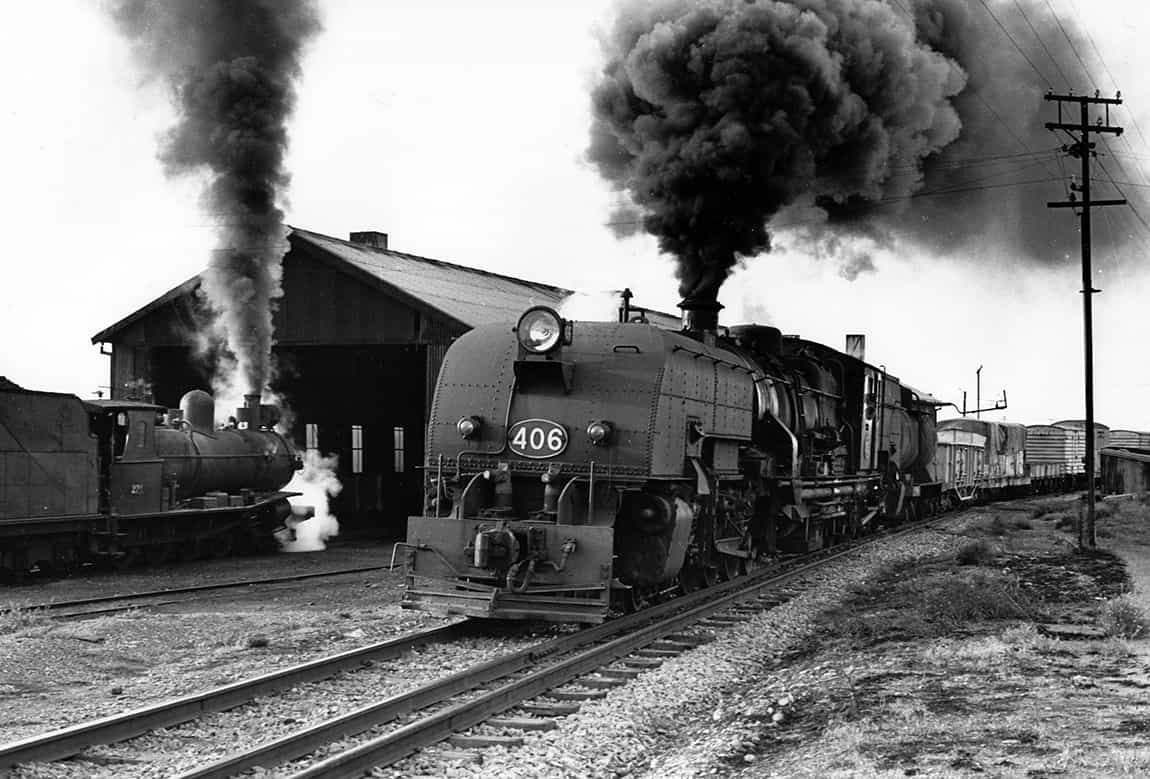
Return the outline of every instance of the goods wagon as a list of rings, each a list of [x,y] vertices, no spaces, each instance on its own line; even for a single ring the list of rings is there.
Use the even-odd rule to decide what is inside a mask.
[[[947,503],[954,504],[985,498],[1009,496],[1027,488],[1030,482],[1026,468],[1025,455],[1027,429],[1024,425],[966,418],[941,421],[938,425],[936,454],[932,466],[933,479],[942,484]]]

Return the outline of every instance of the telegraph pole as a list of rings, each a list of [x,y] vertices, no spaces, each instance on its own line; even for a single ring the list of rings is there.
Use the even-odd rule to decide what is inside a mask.
[[[1095,207],[1126,204],[1126,199],[1092,200],[1090,184],[1090,159],[1096,155],[1094,142],[1090,141],[1090,133],[1110,133],[1116,136],[1123,132],[1123,127],[1109,126],[1109,106],[1122,104],[1119,92],[1115,98],[1102,98],[1096,90],[1094,97],[1087,96],[1047,94],[1044,100],[1058,102],[1058,121],[1044,124],[1048,130],[1064,130],[1074,142],[1063,146],[1062,150],[1081,160],[1081,185],[1070,184],[1072,192],[1067,201],[1048,202],[1048,208],[1074,208],[1081,219],[1082,294],[1083,298],[1086,437],[1085,446],[1085,466],[1088,487],[1085,517],[1078,522],[1079,549],[1094,549],[1096,545],[1095,528],[1095,445],[1093,393],[1092,295],[1101,291],[1092,287],[1091,254],[1091,209]],[[1063,104],[1077,104],[1079,108],[1079,120],[1077,124],[1063,121]],[[1089,108],[1093,105],[1105,106],[1105,123],[1101,118],[1091,126]],[[1074,196],[1081,192],[1081,201]]]

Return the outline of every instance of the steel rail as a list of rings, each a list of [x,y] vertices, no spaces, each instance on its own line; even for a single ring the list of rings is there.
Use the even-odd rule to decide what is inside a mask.
[[[81,606],[128,601],[215,590],[240,588],[245,586],[284,583],[342,575],[368,572],[387,569],[386,564],[345,569],[340,569],[250,580],[244,580],[194,585],[133,593],[107,595],[81,599],[15,606],[0,609],[0,615],[18,611],[33,610],[52,611]],[[95,614],[121,610],[116,607],[104,610],[87,612],[78,616],[90,613]],[[180,601],[163,601],[162,603],[149,605],[162,605]]]
[[[766,589],[783,584],[850,554],[869,544],[862,544],[780,574],[745,577],[731,581],[721,594],[711,590],[696,594],[712,596],[702,602],[624,634],[604,644],[592,647],[540,669],[466,702],[461,703],[321,761],[293,774],[288,775],[288,779],[352,779],[373,768],[390,765],[420,749],[443,740],[457,732],[477,725],[494,715],[512,708],[526,700],[573,681],[584,675],[731,606]]]
[[[174,779],[223,779],[256,766],[271,767],[300,758],[339,739],[355,735],[398,718],[535,667],[547,657],[582,653],[506,685],[469,703],[456,706],[323,761],[291,776],[295,779],[324,776],[358,776],[373,766],[387,765],[461,730],[641,647],[768,588],[779,586],[862,548],[926,526],[938,518],[899,531],[872,537],[832,551],[819,559],[779,572],[777,567],[760,569],[744,576],[611,621],[504,656],[274,740],[225,757],[213,763],[180,774]]]
[[[445,626],[364,646],[202,692],[188,695],[39,735],[0,745],[0,769],[27,762],[56,760],[74,755],[91,746],[119,742],[155,729],[177,725],[205,714],[236,707],[258,697],[359,667],[365,662],[391,658],[420,645],[453,639],[474,631],[474,624],[460,621]]]

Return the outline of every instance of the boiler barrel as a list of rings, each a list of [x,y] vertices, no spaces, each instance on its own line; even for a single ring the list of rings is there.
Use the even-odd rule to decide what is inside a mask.
[[[289,482],[297,465],[297,459],[293,449],[283,437],[274,432],[232,429],[218,430],[208,433],[196,431],[156,428],[156,452],[163,461],[163,484],[176,484],[175,500],[180,500],[210,492],[236,493],[245,488],[257,491],[276,491]]]

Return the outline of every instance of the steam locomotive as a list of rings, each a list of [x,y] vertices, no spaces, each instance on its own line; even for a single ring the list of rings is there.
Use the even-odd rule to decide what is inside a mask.
[[[224,556],[237,547],[276,548],[275,534],[290,533],[284,522],[292,513],[287,498],[293,494],[280,491],[301,463],[298,453],[273,427],[279,416],[276,407],[259,404],[259,396],[249,396],[237,412],[235,429],[214,429],[214,398],[198,389],[184,395],[179,413],[146,403],[118,400],[82,400],[73,395],[25,390],[8,382],[0,386],[0,572],[12,579],[36,568],[62,575],[85,561],[104,560],[122,565],[139,561],[158,565],[171,557]]]
[[[482,326],[458,338],[445,355],[428,423],[425,512],[408,520],[404,606],[443,614],[592,623],[603,621],[612,608],[633,609],[658,592],[695,589],[739,574],[774,552],[811,550],[860,533],[879,517],[906,517],[938,509],[943,487],[928,472],[935,448],[937,401],[855,356],[763,326],[717,327],[718,302],[685,300],[682,332],[656,327],[626,296],[617,322],[571,322],[545,306],[528,309],[514,326]]]

